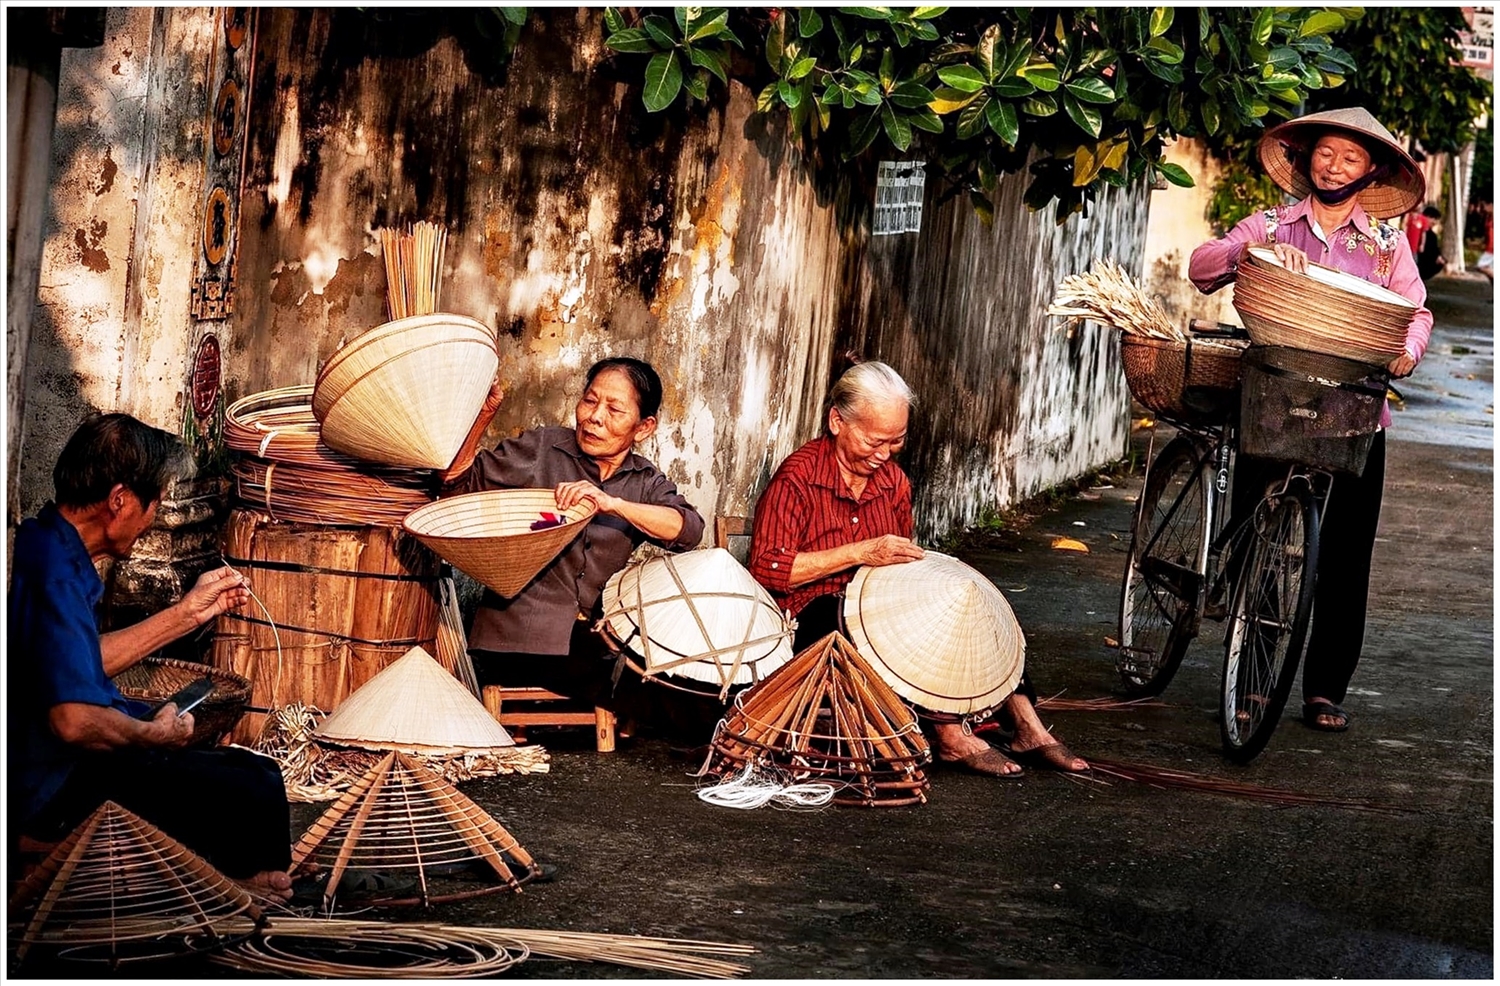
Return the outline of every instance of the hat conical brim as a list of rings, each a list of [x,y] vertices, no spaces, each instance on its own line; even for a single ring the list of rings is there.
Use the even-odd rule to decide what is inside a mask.
[[[1309,115],[1285,122],[1269,130],[1259,141],[1258,155],[1264,169],[1280,188],[1299,199],[1305,198],[1313,190],[1304,166],[1298,163],[1322,135],[1332,130],[1347,133],[1367,144],[1372,141],[1384,147],[1395,171],[1358,193],[1357,200],[1366,213],[1376,218],[1390,218],[1403,215],[1421,204],[1426,194],[1426,181],[1414,160],[1386,129],[1367,110],[1352,108]]]
[[[514,740],[473,695],[421,647],[414,647],[351,694],[314,732],[317,739],[347,746],[430,755],[443,755],[485,751],[514,746]]]
[[[860,568],[846,593],[844,616],[851,641],[899,695],[931,711],[968,715],[994,708],[1014,691],[1024,668],[1025,639],[1006,599],[980,572],[950,556],[930,551],[921,560],[902,564]]]

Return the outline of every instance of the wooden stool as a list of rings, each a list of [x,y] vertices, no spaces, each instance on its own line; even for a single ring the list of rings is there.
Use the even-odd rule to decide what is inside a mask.
[[[497,722],[511,730],[517,740],[523,740],[525,727],[534,725],[567,726],[594,725],[596,733],[596,750],[601,753],[614,752],[616,747],[616,716],[607,709],[596,707],[593,711],[566,709],[514,712],[504,710],[508,704],[514,702],[537,703],[567,703],[571,701],[567,697],[539,688],[487,685],[482,690],[483,704]]]

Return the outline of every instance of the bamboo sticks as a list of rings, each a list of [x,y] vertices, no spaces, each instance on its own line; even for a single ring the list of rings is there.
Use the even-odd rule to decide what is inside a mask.
[[[438,308],[447,235],[447,230],[433,223],[417,222],[405,234],[389,227],[378,230],[387,276],[387,303],[389,318],[393,320],[436,312]]]
[[[1186,337],[1167,315],[1161,305],[1136,284],[1125,270],[1107,258],[1088,271],[1064,278],[1053,301],[1046,311],[1046,315],[1065,317],[1073,320],[1088,319],[1114,326],[1126,333],[1174,341],[1185,341]]]

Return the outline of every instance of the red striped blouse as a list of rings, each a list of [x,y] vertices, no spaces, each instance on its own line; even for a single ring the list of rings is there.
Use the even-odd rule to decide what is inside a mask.
[[[792,566],[798,552],[824,550],[887,534],[911,538],[913,531],[911,484],[901,468],[888,460],[871,478],[856,501],[838,470],[833,436],[827,434],[799,448],[782,463],[758,501],[754,518],[749,569],[783,609],[795,616],[806,604],[818,596],[842,591],[856,574],[853,568],[792,589],[787,585]]]

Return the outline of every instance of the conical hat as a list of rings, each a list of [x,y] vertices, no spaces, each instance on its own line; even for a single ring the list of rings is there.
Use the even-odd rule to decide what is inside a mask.
[[[1277,185],[1298,199],[1305,198],[1312,190],[1307,171],[1308,157],[1314,144],[1329,131],[1344,131],[1368,146],[1372,141],[1384,148],[1391,172],[1358,193],[1356,199],[1367,214],[1376,218],[1389,218],[1403,215],[1422,203],[1426,195],[1425,179],[1414,161],[1393,135],[1364,108],[1355,107],[1311,114],[1279,124],[1268,131],[1259,141],[1258,154],[1263,167]]]
[[[324,890],[325,900],[333,899],[347,866],[418,871],[421,900],[426,905],[446,898],[430,892],[428,869],[478,860],[487,864],[503,883],[491,889],[515,888],[541,871],[515,838],[479,806],[436,773],[400,752],[392,752],[375,765],[310,827],[292,850],[292,876],[332,868]],[[524,870],[518,877],[502,854],[506,854]]]
[[[761,680],[792,657],[791,628],[769,594],[725,548],[708,548],[675,555],[664,555],[630,565],[610,578],[603,592],[604,621],[616,641],[645,660],[644,675],[661,673],[708,682],[724,687]]]
[[[41,866],[19,886],[9,905],[13,921],[21,908],[32,912],[16,953],[19,960],[35,944],[97,949],[99,957],[117,961],[149,958],[191,951],[186,935],[202,935],[215,942],[214,922],[242,913],[257,920],[261,913],[247,892],[165,832],[112,801],[107,801],[61,843]]]
[[[313,411],[321,425],[321,438],[330,448],[371,461],[413,468],[445,469],[452,463],[488,395],[498,364],[495,330],[467,316],[440,313],[404,318],[370,330],[349,343],[329,360],[319,375],[313,394]]]
[[[440,756],[515,746],[513,739],[464,685],[418,645],[385,668],[350,695],[313,733],[318,740],[362,748]]]
[[[843,614],[851,641],[898,694],[927,710],[966,715],[994,708],[1014,691],[1024,668],[1025,639],[1010,606],[998,589],[977,570],[945,554],[928,551],[920,561],[859,569],[847,590]]]
[[[566,511],[559,511],[552,489],[510,489],[485,491],[446,498],[413,511],[404,519],[402,527],[447,561],[503,597],[514,597],[560,553],[562,549],[581,533],[595,512],[594,501],[585,500]],[[531,525],[541,519],[543,513],[559,514],[567,519],[563,525],[531,531]]]

